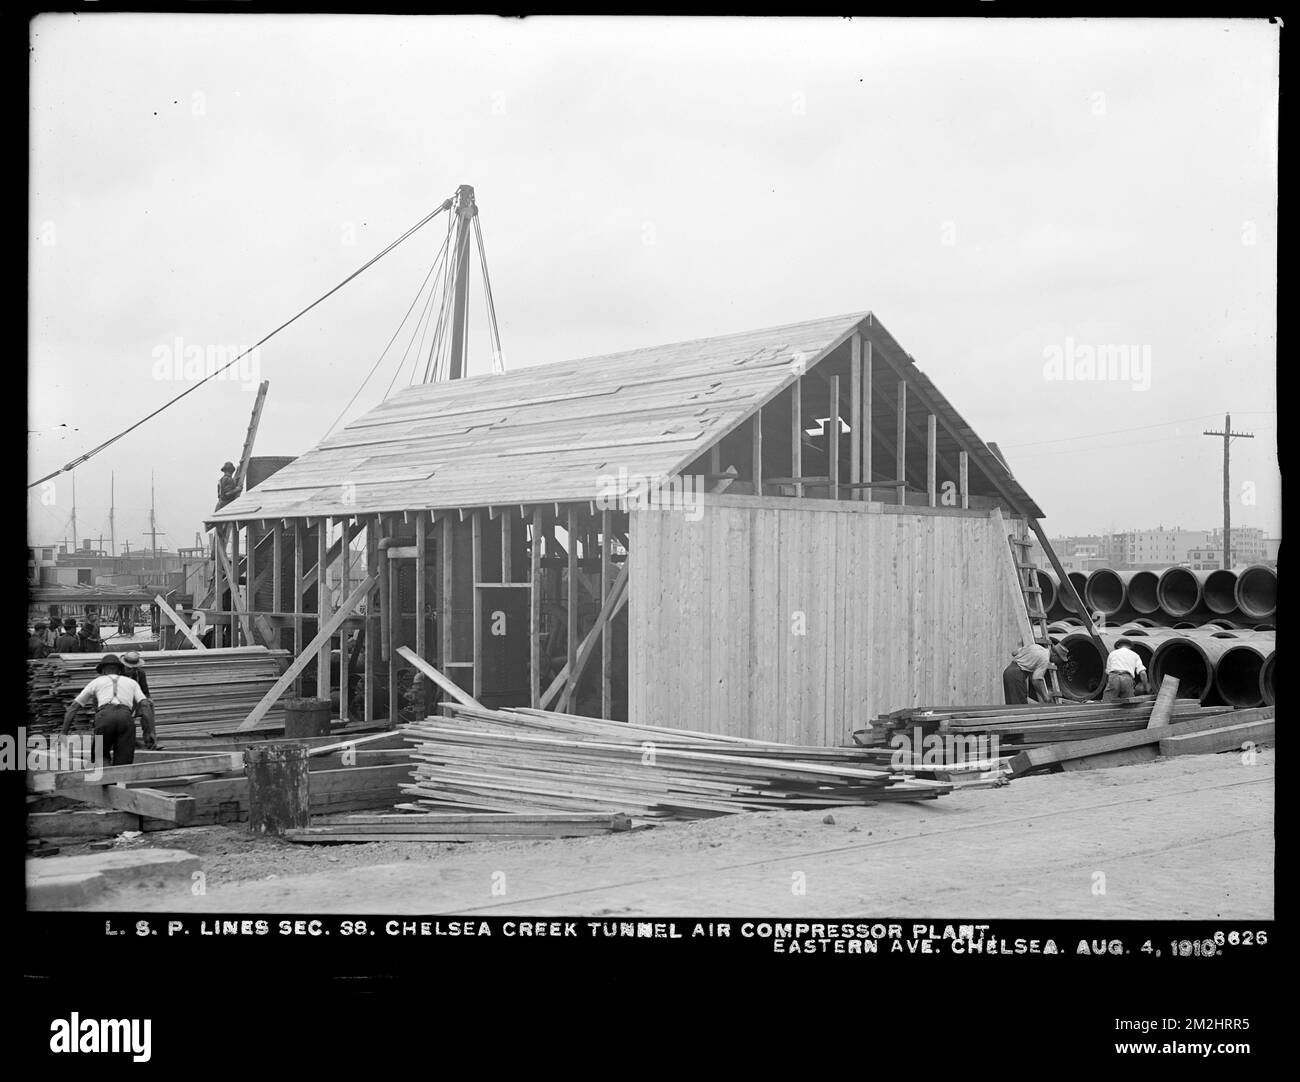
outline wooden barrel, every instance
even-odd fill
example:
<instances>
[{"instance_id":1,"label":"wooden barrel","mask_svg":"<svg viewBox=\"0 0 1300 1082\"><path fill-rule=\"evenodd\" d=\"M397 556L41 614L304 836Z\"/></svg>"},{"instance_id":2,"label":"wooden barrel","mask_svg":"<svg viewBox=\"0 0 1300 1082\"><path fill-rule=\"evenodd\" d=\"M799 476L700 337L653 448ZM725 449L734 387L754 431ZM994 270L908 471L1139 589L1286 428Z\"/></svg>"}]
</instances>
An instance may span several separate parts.
<instances>
[{"instance_id":1,"label":"wooden barrel","mask_svg":"<svg viewBox=\"0 0 1300 1082\"><path fill-rule=\"evenodd\" d=\"M279 835L283 830L308 826L310 821L308 746L301 743L254 743L245 751L245 772L248 778L249 814L249 828L252 832Z\"/></svg>"},{"instance_id":2,"label":"wooden barrel","mask_svg":"<svg viewBox=\"0 0 1300 1082\"><path fill-rule=\"evenodd\" d=\"M329 735L332 705L330 700L317 698L295 698L284 701L285 738L292 739Z\"/></svg>"}]
</instances>

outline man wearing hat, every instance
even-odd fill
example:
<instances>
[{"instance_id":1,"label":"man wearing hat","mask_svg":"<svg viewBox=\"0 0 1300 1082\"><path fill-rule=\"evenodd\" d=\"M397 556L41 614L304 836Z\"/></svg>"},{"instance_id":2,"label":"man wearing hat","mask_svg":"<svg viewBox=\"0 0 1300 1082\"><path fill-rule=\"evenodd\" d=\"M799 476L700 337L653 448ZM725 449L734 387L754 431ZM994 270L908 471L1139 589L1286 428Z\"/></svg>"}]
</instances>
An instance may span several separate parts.
<instances>
[{"instance_id":1,"label":"man wearing hat","mask_svg":"<svg viewBox=\"0 0 1300 1082\"><path fill-rule=\"evenodd\" d=\"M242 486L234 477L236 466L231 462L227 461L222 468L222 475L218 483L218 498L217 509L219 509L239 496L242 490Z\"/></svg>"},{"instance_id":2,"label":"man wearing hat","mask_svg":"<svg viewBox=\"0 0 1300 1082\"><path fill-rule=\"evenodd\" d=\"M27 659L38 659L46 657L49 651L45 636L47 622L43 620L36 620L33 630L29 637L27 647Z\"/></svg>"},{"instance_id":3,"label":"man wearing hat","mask_svg":"<svg viewBox=\"0 0 1300 1082\"><path fill-rule=\"evenodd\" d=\"M66 617L63 621L61 633L56 637L53 649L53 653L74 653L81 652L81 641L76 633L77 624L74 617Z\"/></svg>"},{"instance_id":4,"label":"man wearing hat","mask_svg":"<svg viewBox=\"0 0 1300 1082\"><path fill-rule=\"evenodd\" d=\"M151 699L143 660L137 651L130 651L123 655L125 676L135 681L140 688L144 697L137 707L136 712L140 718L145 748L151 750L161 750L157 743L154 706Z\"/></svg>"},{"instance_id":5,"label":"man wearing hat","mask_svg":"<svg viewBox=\"0 0 1300 1082\"><path fill-rule=\"evenodd\" d=\"M129 765L134 761L135 743L134 717L137 707L144 697L138 684L125 675L122 660L116 654L106 654L96 666L97 675L74 699L65 712L62 733L66 736L80 707L96 706L92 732L103 739L107 763L111 765Z\"/></svg>"}]
</instances>

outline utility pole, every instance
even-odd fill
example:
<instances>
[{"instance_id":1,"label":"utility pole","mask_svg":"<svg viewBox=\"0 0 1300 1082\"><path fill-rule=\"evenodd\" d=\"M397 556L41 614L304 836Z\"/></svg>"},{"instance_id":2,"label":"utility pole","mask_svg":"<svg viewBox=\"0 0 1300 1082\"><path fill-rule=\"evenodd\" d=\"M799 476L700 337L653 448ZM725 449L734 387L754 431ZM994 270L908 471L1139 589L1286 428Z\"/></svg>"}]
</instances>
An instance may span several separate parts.
<instances>
[{"instance_id":1,"label":"utility pole","mask_svg":"<svg viewBox=\"0 0 1300 1082\"><path fill-rule=\"evenodd\" d=\"M465 376L468 326L468 300L469 256L474 219L477 214L474 189L469 185L459 185L454 200L454 212L456 216L454 243L454 292L452 334L449 367L449 379L459 379Z\"/></svg>"},{"instance_id":2,"label":"utility pole","mask_svg":"<svg viewBox=\"0 0 1300 1082\"><path fill-rule=\"evenodd\" d=\"M1203 431L1204 435L1222 437L1223 441L1223 569L1231 570L1231 528L1230 459L1230 442L1232 438L1254 438L1253 434L1233 432L1231 428L1230 414L1225 413L1224 429L1220 431Z\"/></svg>"}]
</instances>

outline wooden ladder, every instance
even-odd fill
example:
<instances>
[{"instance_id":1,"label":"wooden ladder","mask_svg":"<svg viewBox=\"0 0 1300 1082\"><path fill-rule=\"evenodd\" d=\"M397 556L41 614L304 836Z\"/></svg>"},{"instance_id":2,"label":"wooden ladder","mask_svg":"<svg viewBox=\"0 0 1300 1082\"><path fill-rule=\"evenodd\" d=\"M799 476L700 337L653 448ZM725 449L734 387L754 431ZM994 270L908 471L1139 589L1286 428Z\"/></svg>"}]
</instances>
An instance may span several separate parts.
<instances>
[{"instance_id":1,"label":"wooden ladder","mask_svg":"<svg viewBox=\"0 0 1300 1082\"><path fill-rule=\"evenodd\" d=\"M1042 603L1042 592L1037 582L1037 567L1028 559L1033 540L1027 535L1017 536L1011 533L1008 538L1019 585L1036 642L1048 648L1049 658L1046 681L1048 689L1054 698L1059 699L1061 692L1054 658L1050 656L1052 647L1048 626L1048 617Z\"/></svg>"}]
</instances>

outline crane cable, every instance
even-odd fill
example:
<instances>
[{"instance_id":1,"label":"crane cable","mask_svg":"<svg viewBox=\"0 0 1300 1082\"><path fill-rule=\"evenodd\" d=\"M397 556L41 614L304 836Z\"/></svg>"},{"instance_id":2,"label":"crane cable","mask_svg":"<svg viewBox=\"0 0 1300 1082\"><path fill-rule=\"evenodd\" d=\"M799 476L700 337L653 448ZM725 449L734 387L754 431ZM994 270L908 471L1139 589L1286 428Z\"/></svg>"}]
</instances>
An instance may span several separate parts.
<instances>
[{"instance_id":1,"label":"crane cable","mask_svg":"<svg viewBox=\"0 0 1300 1082\"><path fill-rule=\"evenodd\" d=\"M494 373L503 373L505 369L493 297L480 224L480 217L476 214L473 220L483 278L485 304L493 346L492 360Z\"/></svg>"},{"instance_id":2,"label":"crane cable","mask_svg":"<svg viewBox=\"0 0 1300 1082\"><path fill-rule=\"evenodd\" d=\"M28 489L38 486L84 463L176 403L271 339L275 335L289 326L353 280L411 236L439 214L451 208L453 201L449 198L434 211L424 217L381 251L333 287L226 364L216 369L136 422L62 467L28 484Z\"/></svg>"}]
</instances>

